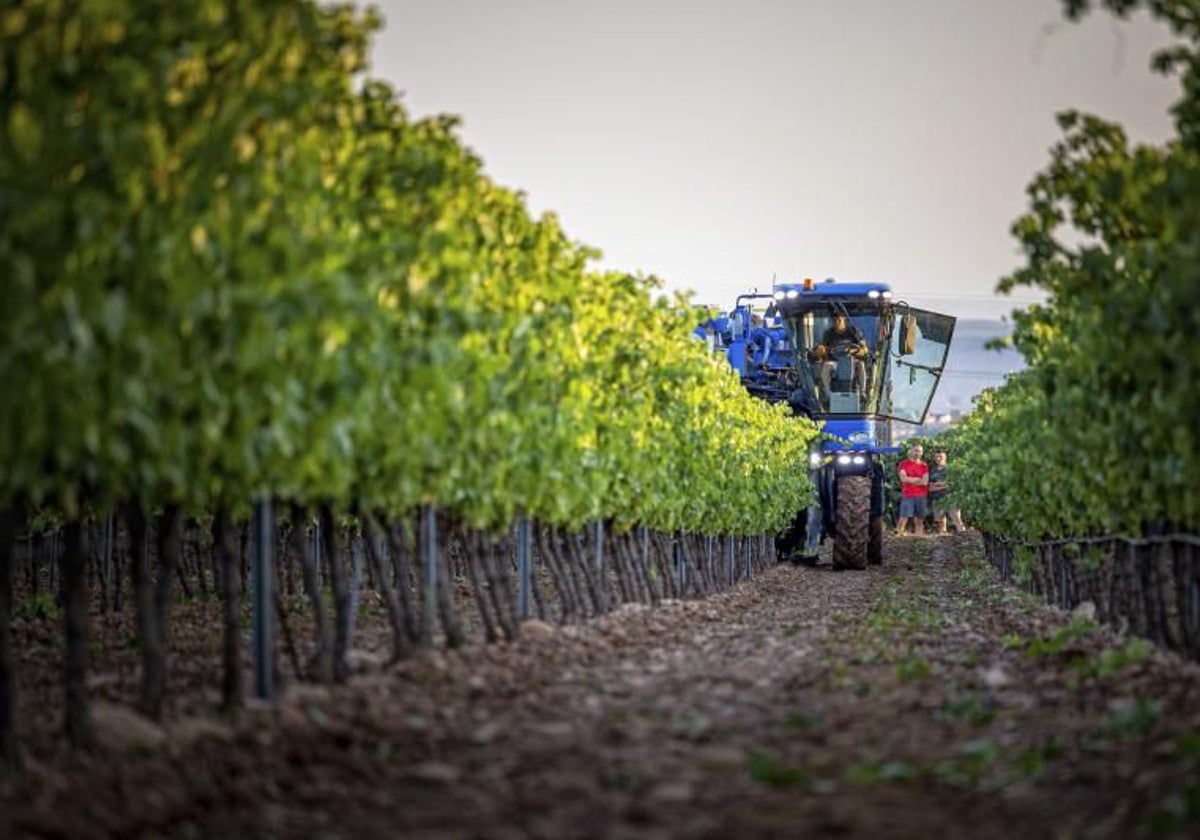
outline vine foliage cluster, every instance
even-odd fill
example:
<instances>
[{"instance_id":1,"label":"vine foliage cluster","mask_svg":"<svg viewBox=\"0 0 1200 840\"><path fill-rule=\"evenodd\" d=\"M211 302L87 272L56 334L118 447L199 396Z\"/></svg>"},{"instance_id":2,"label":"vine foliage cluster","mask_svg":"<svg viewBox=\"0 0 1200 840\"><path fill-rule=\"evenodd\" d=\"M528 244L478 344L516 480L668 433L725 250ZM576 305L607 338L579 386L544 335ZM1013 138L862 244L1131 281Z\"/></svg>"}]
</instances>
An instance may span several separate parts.
<instances>
[{"instance_id":1,"label":"vine foliage cluster","mask_svg":"<svg viewBox=\"0 0 1200 840\"><path fill-rule=\"evenodd\" d=\"M803 463L817 428L744 393L734 374L688 337L694 314L685 296L666 296L655 279L592 269L597 252L569 238L554 215L531 216L521 194L488 179L477 156L458 139L454 117L411 118L393 87L367 76L366 56L380 20L373 11L306 0L89 1L16 0L0 9L0 289L6 312L0 323L0 510L0 759L16 763L11 635L13 548L24 531L62 528L60 600L65 609L67 735L79 747L92 742L86 708L89 533L118 531L129 555L106 567L130 574L143 663L142 710L156 715L162 704L167 613L181 561L181 522L206 522L226 606L226 667L236 669L240 583L232 536L257 499L270 499L299 526L348 518L382 531L435 506L447 533L502 533L524 517L560 535L603 521L609 534L647 533L748 539L780 528L812 493ZM348 607L343 566L334 561L327 573L339 617ZM321 625L319 586L305 582Z\"/></svg>"},{"instance_id":2,"label":"vine foliage cluster","mask_svg":"<svg viewBox=\"0 0 1200 840\"><path fill-rule=\"evenodd\" d=\"M1200 389L1200 103L1200 4L1194 0L1069 0L1064 7L1072 19L1101 6L1122 17L1143 9L1168 25L1176 42L1153 57L1154 68L1179 78L1183 94L1173 107L1175 135L1162 145L1132 145L1121 125L1075 111L1058 115L1064 137L1052 148L1050 164L1028 185L1029 209L1012 227L1026 257L1025 264L999 284L1000 292L1028 286L1046 292L1046 302L1015 312L1013 341L1029 363L1028 369L978 398L972 415L945 437L952 450L949 484L966 517L988 535L989 552L1003 568L1015 568L1037 590L1065 606L1092 599L1115 619L1196 654L1200 623L1193 535L1200 532ZM1163 546L1138 541L1172 533L1186 536Z\"/></svg>"}]
</instances>

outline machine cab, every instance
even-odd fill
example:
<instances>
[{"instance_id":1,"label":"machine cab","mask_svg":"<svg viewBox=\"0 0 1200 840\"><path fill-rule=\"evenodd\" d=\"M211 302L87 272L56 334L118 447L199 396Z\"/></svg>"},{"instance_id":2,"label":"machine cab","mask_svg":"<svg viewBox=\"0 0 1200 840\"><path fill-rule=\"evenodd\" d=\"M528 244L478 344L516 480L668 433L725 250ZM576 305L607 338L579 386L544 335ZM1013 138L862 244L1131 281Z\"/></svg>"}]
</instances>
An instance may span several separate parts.
<instances>
[{"instance_id":1,"label":"machine cab","mask_svg":"<svg viewBox=\"0 0 1200 840\"><path fill-rule=\"evenodd\" d=\"M914 308L895 301L885 284L813 282L778 287L773 295L794 347L795 388L788 401L808 415L827 419L880 417L921 424L942 373L952 337L955 318Z\"/></svg>"}]
</instances>

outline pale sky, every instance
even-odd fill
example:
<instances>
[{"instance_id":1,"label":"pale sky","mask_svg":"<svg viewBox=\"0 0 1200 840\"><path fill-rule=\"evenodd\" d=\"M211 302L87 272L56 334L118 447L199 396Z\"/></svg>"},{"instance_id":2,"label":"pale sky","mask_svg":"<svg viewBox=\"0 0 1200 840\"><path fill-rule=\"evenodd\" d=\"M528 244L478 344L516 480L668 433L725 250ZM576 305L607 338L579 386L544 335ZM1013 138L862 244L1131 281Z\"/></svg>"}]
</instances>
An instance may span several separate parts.
<instances>
[{"instance_id":1,"label":"pale sky","mask_svg":"<svg viewBox=\"0 0 1200 840\"><path fill-rule=\"evenodd\" d=\"M1149 56L1170 37L1165 28L1140 15L1123 24L1105 13L1068 25L1054 0L408 0L379 0L387 25L376 41L372 73L397 85L411 114L454 113L463 119L461 138L480 155L494 180L525 192L531 211L557 211L570 236L604 251L603 267L657 274L673 289L694 289L697 301L728 306L739 291L807 277L886 281L911 303L966 317L999 317L1014 305L992 294L996 280L1021 262L1008 226L1025 208L1024 189L1059 135L1053 114L1071 106L1122 122L1136 141L1161 142L1171 131L1167 109L1179 86L1148 71Z\"/></svg>"}]
</instances>

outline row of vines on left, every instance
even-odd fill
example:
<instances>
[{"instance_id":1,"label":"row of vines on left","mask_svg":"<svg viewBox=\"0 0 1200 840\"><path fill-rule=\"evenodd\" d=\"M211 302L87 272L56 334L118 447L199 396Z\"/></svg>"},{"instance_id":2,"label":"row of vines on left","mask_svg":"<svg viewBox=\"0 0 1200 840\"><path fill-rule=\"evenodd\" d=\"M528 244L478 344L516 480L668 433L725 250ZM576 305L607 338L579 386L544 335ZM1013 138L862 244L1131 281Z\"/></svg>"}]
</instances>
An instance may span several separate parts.
<instances>
[{"instance_id":1,"label":"row of vines on left","mask_svg":"<svg viewBox=\"0 0 1200 840\"><path fill-rule=\"evenodd\" d=\"M645 527L618 529L600 521L578 531L524 520L502 532L479 530L427 507L393 520L378 513L339 516L327 505L312 511L293 505L270 527L275 572L266 589L273 640L267 653L272 680L344 681L351 672L359 615L377 616L390 635L389 662L418 650L518 638L522 621L532 617L561 624L600 616L623 604L659 605L663 600L707 596L751 577L774 561L773 541L766 536L722 537L655 531ZM246 602L243 593L255 537L248 525L220 517L195 517L171 506L148 518L135 511L18 534L12 514L4 515L1 549L6 567L20 567L23 586L4 595L28 619L50 620L62 610L68 638L64 667L66 733L75 747L93 746L88 693L89 607L94 618L121 611L126 602L134 609L139 664L135 706L149 718L161 718L168 686L171 605L218 597L221 617L221 708L230 713L241 707L244 699ZM17 728L10 718L3 731L8 749L17 750ZM5 670L0 677L10 683L21 675Z\"/></svg>"},{"instance_id":2,"label":"row of vines on left","mask_svg":"<svg viewBox=\"0 0 1200 840\"><path fill-rule=\"evenodd\" d=\"M77 695L85 691L89 525L115 516L129 550L118 562L133 586L143 646L163 645L161 623L181 574L186 516L211 517L214 545L233 543L252 506L268 498L293 521L373 512L392 523L428 508L476 533L500 533L524 518L561 533L578 533L597 521L620 535L641 527L689 547L694 539L742 540L779 529L812 493L802 465L815 427L745 394L734 375L688 338L695 315L683 296L666 297L652 279L591 269L596 252L569 238L552 213L533 218L521 194L495 184L457 136L454 118L411 119L392 86L365 77L374 12L308 0L148 0L132 3L15 0L0 10L0 298L6 305L0 324L0 507L7 509L0 586L0 753L15 763L10 620L15 538L35 511L51 511L61 524L61 555L54 568L64 610L68 738L83 747L92 739ZM328 569L336 606L343 581L336 563Z\"/></svg>"}]
</instances>

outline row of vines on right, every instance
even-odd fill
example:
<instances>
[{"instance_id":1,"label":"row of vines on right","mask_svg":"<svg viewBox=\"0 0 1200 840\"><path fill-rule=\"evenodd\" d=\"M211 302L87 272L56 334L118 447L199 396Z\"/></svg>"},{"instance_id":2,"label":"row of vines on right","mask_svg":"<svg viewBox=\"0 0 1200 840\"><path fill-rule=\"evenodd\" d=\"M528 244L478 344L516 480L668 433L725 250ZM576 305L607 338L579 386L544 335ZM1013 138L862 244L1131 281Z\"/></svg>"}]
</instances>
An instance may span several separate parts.
<instances>
[{"instance_id":1,"label":"row of vines on right","mask_svg":"<svg viewBox=\"0 0 1200 840\"><path fill-rule=\"evenodd\" d=\"M1155 70L1180 78L1181 97L1171 108L1175 135L1162 145L1134 144L1117 123L1071 110L1058 116L1063 137L1052 147L1050 163L1027 187L1028 210L1011 228L1024 253L1024 265L998 283L1001 293L1026 286L1044 293L1044 301L1013 313L1013 340L1029 367L978 398L971 414L941 440L951 452L949 481L964 517L984 534L987 553L1001 571L1067 609L1088 600L1100 618L1200 659L1200 597L1196 556L1200 530L1200 249L1200 1L1173 3L1075 0L1066 4L1069 16L1083 16L1097 6L1124 16L1136 6L1168 24L1178 42L1152 59Z\"/></svg>"},{"instance_id":2,"label":"row of vines on right","mask_svg":"<svg viewBox=\"0 0 1200 840\"><path fill-rule=\"evenodd\" d=\"M1016 543L986 533L983 538L986 555L1004 580L1009 580L1067 611L1091 603L1096 618L1123 632L1135 634L1200 661L1200 541L1189 537L1133 539L1116 538L1081 541L1052 541L1038 544Z\"/></svg>"}]
</instances>

